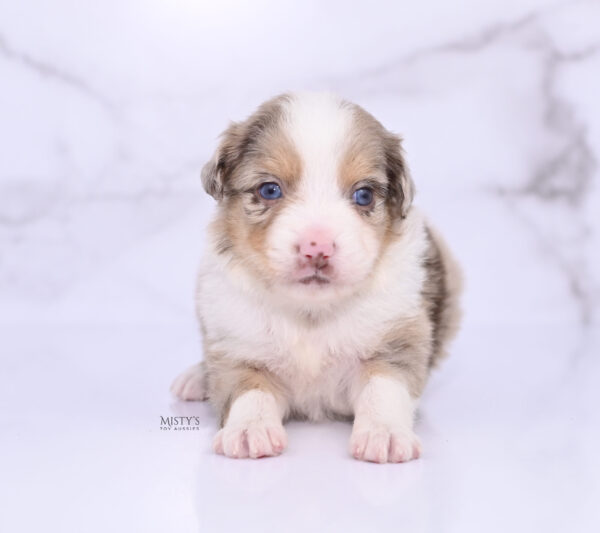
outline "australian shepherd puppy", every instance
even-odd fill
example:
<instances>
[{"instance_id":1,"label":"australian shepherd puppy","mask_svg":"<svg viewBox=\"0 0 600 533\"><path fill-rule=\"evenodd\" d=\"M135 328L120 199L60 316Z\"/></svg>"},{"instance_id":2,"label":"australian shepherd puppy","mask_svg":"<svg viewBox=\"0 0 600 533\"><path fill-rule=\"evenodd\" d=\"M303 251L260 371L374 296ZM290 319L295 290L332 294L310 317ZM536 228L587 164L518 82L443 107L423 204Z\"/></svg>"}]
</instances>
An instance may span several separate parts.
<instances>
[{"instance_id":1,"label":"australian shepherd puppy","mask_svg":"<svg viewBox=\"0 0 600 533\"><path fill-rule=\"evenodd\" d=\"M204 361L181 374L172 385L173 394L184 400L210 400L219 415L220 427L213 442L215 452L234 458L256 458L280 454L288 442L283 423L289 416L318 420L328 417L353 419L349 451L358 460L401 463L419 457L422 448L413 430L414 411L431 369L442 356L458 325L459 269L440 238L412 203L415 188L403 157L400 138L391 133L361 107L328 94L284 94L265 103L245 121L228 126L213 158L202 170L203 186L218 202L198 282L197 308L204 344Z\"/></svg>"}]
</instances>

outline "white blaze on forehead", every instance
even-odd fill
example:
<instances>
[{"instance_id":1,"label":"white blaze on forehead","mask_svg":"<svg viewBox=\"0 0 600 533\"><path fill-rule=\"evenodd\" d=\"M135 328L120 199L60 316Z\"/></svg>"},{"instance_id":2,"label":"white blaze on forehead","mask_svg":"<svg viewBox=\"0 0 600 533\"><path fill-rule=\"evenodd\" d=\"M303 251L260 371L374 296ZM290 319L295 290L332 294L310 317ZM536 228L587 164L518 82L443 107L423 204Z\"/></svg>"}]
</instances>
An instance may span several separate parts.
<instances>
[{"instance_id":1,"label":"white blaze on forehead","mask_svg":"<svg viewBox=\"0 0 600 533\"><path fill-rule=\"evenodd\" d=\"M333 271L332 278L337 283L349 286L364 279L372 267L379 247L379 242L375 229L364 221L353 204L347 191L342 191L339 173L356 125L353 107L331 94L300 93L292 95L285 108L285 123L286 133L301 161L302 174L298 178L293 199L287 203L270 226L266 237L268 258L275 271L287 280L296 280L298 269L298 256L301 242L317 234L336 245L334 253L330 263Z\"/></svg>"},{"instance_id":2,"label":"white blaze on forehead","mask_svg":"<svg viewBox=\"0 0 600 533\"><path fill-rule=\"evenodd\" d=\"M287 116L290 137L302 161L303 172L300 187L301 197L306 203L320 202L339 198L338 172L353 123L353 113L351 108L344 104L342 100L334 95L318 93L300 93L293 95L289 104Z\"/></svg>"}]
</instances>

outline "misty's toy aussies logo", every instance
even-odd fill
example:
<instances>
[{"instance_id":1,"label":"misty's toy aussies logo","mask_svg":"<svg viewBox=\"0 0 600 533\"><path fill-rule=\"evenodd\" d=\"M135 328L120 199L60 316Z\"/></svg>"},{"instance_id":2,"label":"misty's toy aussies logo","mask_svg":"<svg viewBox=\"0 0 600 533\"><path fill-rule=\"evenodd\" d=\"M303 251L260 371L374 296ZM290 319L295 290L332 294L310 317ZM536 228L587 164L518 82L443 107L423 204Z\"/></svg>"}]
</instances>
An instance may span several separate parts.
<instances>
[{"instance_id":1,"label":"misty's toy aussies logo","mask_svg":"<svg viewBox=\"0 0 600 533\"><path fill-rule=\"evenodd\" d=\"M160 429L164 431L180 431L199 430L200 422L200 418L197 416L170 416L166 417L160 416Z\"/></svg>"}]
</instances>

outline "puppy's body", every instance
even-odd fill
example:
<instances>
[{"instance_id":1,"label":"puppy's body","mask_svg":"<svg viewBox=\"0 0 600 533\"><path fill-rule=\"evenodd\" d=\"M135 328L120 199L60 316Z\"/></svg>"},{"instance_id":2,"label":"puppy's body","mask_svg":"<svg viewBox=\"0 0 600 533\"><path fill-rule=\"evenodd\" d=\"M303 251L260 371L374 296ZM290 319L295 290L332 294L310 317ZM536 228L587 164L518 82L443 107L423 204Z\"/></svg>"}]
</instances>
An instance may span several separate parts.
<instances>
[{"instance_id":1,"label":"puppy's body","mask_svg":"<svg viewBox=\"0 0 600 533\"><path fill-rule=\"evenodd\" d=\"M197 306L205 348L205 362L187 371L174 383L173 391L183 399L210 399L220 414L223 426L215 440L215 451L234 457L273 455L283 449L286 437L281 422L289 415L317 420L327 417L355 417L350 451L359 459L400 462L419 456L420 446L411 428L415 404L424 387L431 366L439 359L458 324L459 271L442 242L411 203L413 188L396 138L360 108L325 94L280 96L264 105L245 122L229 127L213 161L203 170L205 188L219 200L219 210L210 230L210 241L198 283Z\"/></svg>"}]
</instances>

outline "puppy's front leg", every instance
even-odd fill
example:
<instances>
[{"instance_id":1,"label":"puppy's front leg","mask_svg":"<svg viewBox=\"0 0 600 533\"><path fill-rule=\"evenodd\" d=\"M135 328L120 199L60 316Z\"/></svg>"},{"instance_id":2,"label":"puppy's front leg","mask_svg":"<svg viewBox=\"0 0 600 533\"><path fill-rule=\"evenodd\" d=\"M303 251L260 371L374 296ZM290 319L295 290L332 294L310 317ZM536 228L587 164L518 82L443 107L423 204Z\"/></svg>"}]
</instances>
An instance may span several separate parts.
<instances>
[{"instance_id":1,"label":"puppy's front leg","mask_svg":"<svg viewBox=\"0 0 600 533\"><path fill-rule=\"evenodd\" d=\"M286 409L285 403L277 388L267 374L255 369L239 369L230 372L226 390L223 390L223 382L219 394L222 399L220 407L222 427L216 435L213 444L215 452L233 458L259 458L280 454L287 445L287 436L282 424Z\"/></svg>"},{"instance_id":2,"label":"puppy's front leg","mask_svg":"<svg viewBox=\"0 0 600 533\"><path fill-rule=\"evenodd\" d=\"M386 372L384 368L375 373L367 373L354 404L355 417L350 444L350 452L356 459L380 463L391 462L402 462L418 458L421 452L420 443L413 431L413 420L416 403L409 391L400 373L391 371Z\"/></svg>"}]
</instances>

